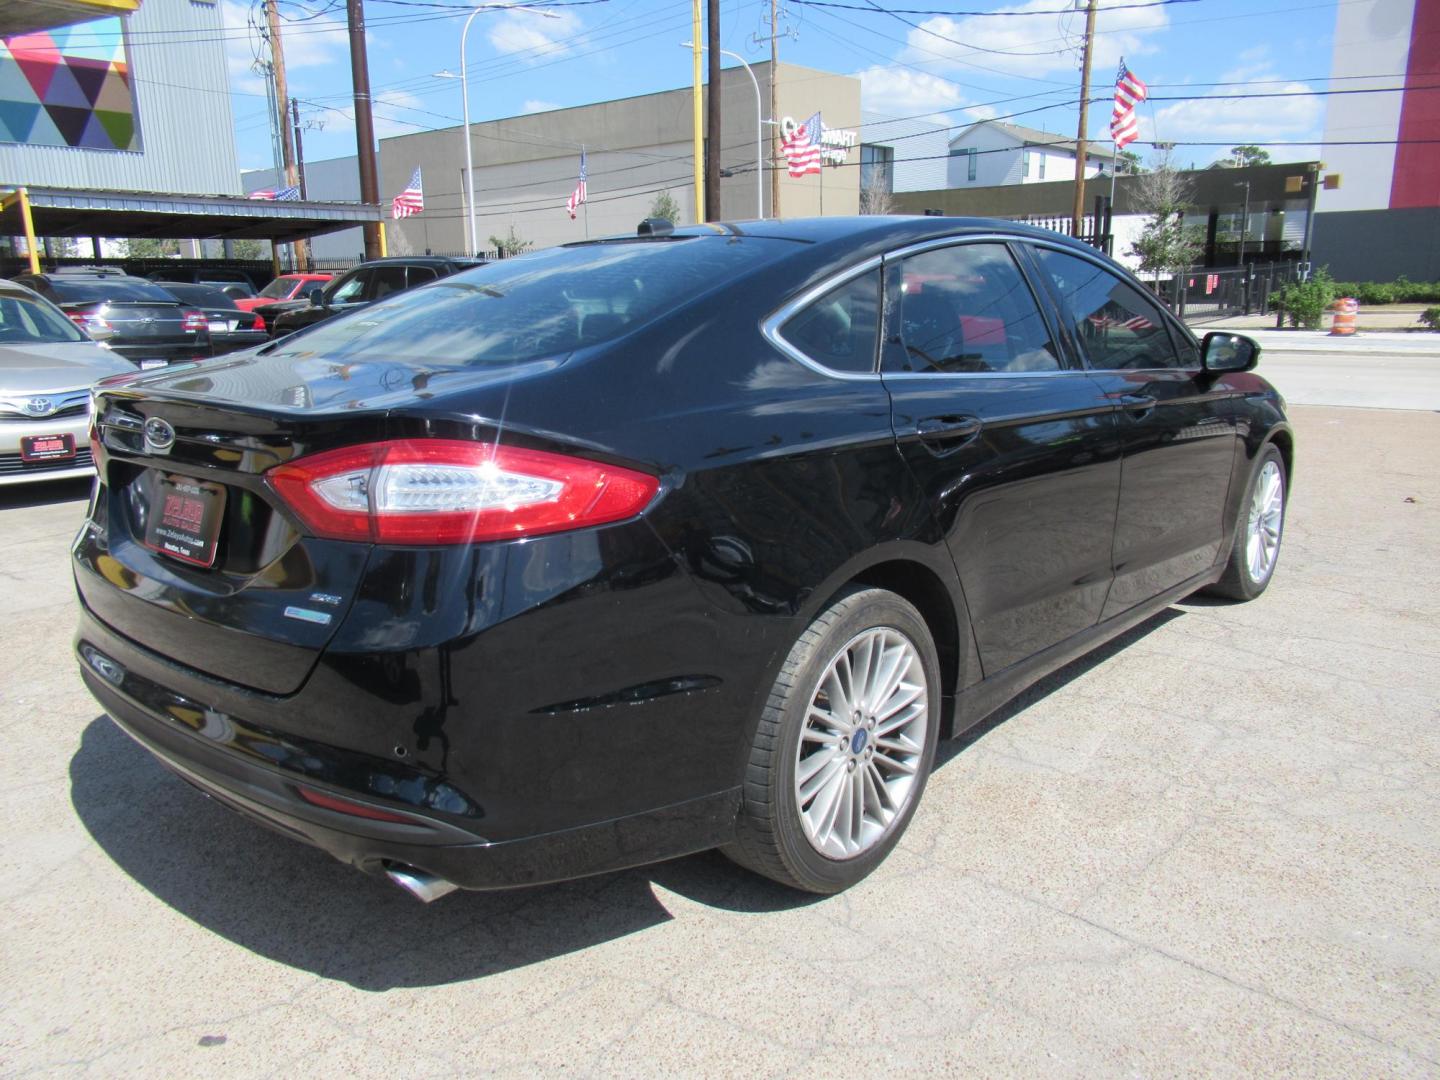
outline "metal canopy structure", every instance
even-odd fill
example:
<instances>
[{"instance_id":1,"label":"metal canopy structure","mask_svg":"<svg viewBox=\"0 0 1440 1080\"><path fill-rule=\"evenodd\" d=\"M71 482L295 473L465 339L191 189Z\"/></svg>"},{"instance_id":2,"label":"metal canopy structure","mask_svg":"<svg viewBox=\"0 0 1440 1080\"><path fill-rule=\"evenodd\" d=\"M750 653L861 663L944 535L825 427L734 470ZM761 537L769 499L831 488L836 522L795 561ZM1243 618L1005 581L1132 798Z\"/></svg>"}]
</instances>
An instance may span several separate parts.
<instances>
[{"instance_id":1,"label":"metal canopy structure","mask_svg":"<svg viewBox=\"0 0 1440 1080\"><path fill-rule=\"evenodd\" d=\"M283 244L382 220L380 207L356 203L260 200L229 196L204 196L68 189L26 186L35 236L179 239L258 239ZM0 200L0 235L25 235L26 231L19 199Z\"/></svg>"}]
</instances>

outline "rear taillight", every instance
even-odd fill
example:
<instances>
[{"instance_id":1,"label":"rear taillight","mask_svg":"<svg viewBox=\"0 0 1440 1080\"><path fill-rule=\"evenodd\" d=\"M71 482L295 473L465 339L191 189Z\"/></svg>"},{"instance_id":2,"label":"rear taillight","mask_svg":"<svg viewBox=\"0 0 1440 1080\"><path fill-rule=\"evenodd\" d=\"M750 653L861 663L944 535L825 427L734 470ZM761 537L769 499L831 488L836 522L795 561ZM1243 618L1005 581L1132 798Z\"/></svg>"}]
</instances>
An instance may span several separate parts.
<instances>
[{"instance_id":1,"label":"rear taillight","mask_svg":"<svg viewBox=\"0 0 1440 1080\"><path fill-rule=\"evenodd\" d=\"M208 319L202 311L184 311L182 326L185 331L203 331L208 330Z\"/></svg>"},{"instance_id":2,"label":"rear taillight","mask_svg":"<svg viewBox=\"0 0 1440 1080\"><path fill-rule=\"evenodd\" d=\"M263 317L256 313L250 328L253 330L265 330L265 323Z\"/></svg>"},{"instance_id":3,"label":"rear taillight","mask_svg":"<svg viewBox=\"0 0 1440 1080\"><path fill-rule=\"evenodd\" d=\"M648 474L556 453L453 440L392 440L323 452L275 467L267 474L273 489L310 530L322 537L394 544L454 544L524 537L598 525L634 516L646 507L659 489L659 480Z\"/></svg>"},{"instance_id":4,"label":"rear taillight","mask_svg":"<svg viewBox=\"0 0 1440 1080\"><path fill-rule=\"evenodd\" d=\"M88 334L110 334L114 328L103 318L96 314L80 311L68 312L69 318Z\"/></svg>"}]
</instances>

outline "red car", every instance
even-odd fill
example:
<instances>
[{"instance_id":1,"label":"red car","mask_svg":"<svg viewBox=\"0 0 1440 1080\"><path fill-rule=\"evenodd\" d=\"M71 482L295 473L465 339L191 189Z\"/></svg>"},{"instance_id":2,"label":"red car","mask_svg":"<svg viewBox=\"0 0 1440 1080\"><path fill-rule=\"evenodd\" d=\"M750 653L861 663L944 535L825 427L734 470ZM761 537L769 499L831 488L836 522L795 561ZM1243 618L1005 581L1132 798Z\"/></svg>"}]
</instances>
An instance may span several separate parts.
<instances>
[{"instance_id":1,"label":"red car","mask_svg":"<svg viewBox=\"0 0 1440 1080\"><path fill-rule=\"evenodd\" d=\"M280 276L271 281L257 296L235 300L237 308L244 311L252 311L262 305L303 298L309 289L329 282L334 275L328 273L294 273Z\"/></svg>"}]
</instances>

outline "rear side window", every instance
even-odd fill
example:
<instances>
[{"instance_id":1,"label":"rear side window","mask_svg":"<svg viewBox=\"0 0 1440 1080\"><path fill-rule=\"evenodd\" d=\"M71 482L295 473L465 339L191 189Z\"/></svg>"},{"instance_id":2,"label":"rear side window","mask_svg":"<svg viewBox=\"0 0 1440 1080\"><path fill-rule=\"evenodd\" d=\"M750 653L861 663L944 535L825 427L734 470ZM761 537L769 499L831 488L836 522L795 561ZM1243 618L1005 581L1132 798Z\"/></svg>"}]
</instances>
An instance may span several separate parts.
<instances>
[{"instance_id":1,"label":"rear side window","mask_svg":"<svg viewBox=\"0 0 1440 1080\"><path fill-rule=\"evenodd\" d=\"M408 285L412 288L437 279L438 275L434 268L422 266L410 266L408 270Z\"/></svg>"},{"instance_id":2,"label":"rear side window","mask_svg":"<svg viewBox=\"0 0 1440 1080\"><path fill-rule=\"evenodd\" d=\"M899 349L887 352L886 367L892 371L962 373L1055 371L1060 367L1057 352L1035 298L1007 246L999 243L970 243L918 253L899 262L900 285L898 307Z\"/></svg>"},{"instance_id":3,"label":"rear side window","mask_svg":"<svg viewBox=\"0 0 1440 1080\"><path fill-rule=\"evenodd\" d=\"M375 359L440 366L507 364L562 356L579 348L611 340L702 296L724 282L762 266L790 250L786 241L730 236L703 236L651 241L593 243L551 249L493 263L440 279L428 287L401 292L351 316L325 322L292 339L281 339L266 355L323 355L328 358Z\"/></svg>"},{"instance_id":4,"label":"rear side window","mask_svg":"<svg viewBox=\"0 0 1440 1080\"><path fill-rule=\"evenodd\" d=\"M787 343L817 363L834 371L859 373L875 371L880 302L880 272L877 268L827 292L787 320L779 330Z\"/></svg>"},{"instance_id":5,"label":"rear side window","mask_svg":"<svg viewBox=\"0 0 1440 1080\"><path fill-rule=\"evenodd\" d=\"M73 279L57 275L48 279L58 301L64 303L95 302L144 302L175 303L173 297L159 286L150 282L131 278L109 278L105 277Z\"/></svg>"},{"instance_id":6,"label":"rear side window","mask_svg":"<svg viewBox=\"0 0 1440 1080\"><path fill-rule=\"evenodd\" d=\"M1178 368L1185 366L1177 352L1159 307L1131 285L1094 262L1047 248L1036 248L1039 263L1058 291L1066 316L1092 367L1099 370Z\"/></svg>"}]
</instances>

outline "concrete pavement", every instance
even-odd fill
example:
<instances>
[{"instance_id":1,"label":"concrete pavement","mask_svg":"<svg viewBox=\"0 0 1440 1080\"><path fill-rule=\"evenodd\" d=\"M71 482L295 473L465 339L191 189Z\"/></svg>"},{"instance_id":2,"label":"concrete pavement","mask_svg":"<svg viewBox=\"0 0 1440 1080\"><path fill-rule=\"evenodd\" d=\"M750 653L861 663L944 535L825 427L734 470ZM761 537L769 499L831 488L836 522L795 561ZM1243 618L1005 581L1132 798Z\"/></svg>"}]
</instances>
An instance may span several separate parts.
<instances>
[{"instance_id":1,"label":"concrete pavement","mask_svg":"<svg viewBox=\"0 0 1440 1080\"><path fill-rule=\"evenodd\" d=\"M743 874L712 854L576 883L506 894L457 894L429 907L205 801L115 730L81 687L68 654L73 612L65 548L83 510L84 488L0 496L0 580L8 604L0 658L0 720L10 781L0 793L0 1070L7 1075L181 1076L570 1074L579 1076L911 1074L1073 1076L1436 1076L1440 1071L1440 619L1432 585L1440 574L1440 417L1432 413L1296 407L1299 467L1283 554L1270 592L1249 606L1195 599L1172 607L1111 646L1048 679L945 754L911 829L889 862L861 887L829 900L800 897Z\"/></svg>"}]
</instances>

